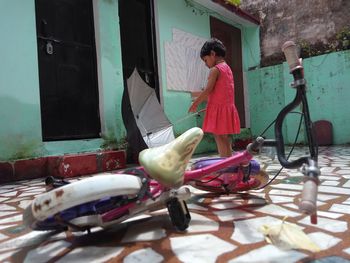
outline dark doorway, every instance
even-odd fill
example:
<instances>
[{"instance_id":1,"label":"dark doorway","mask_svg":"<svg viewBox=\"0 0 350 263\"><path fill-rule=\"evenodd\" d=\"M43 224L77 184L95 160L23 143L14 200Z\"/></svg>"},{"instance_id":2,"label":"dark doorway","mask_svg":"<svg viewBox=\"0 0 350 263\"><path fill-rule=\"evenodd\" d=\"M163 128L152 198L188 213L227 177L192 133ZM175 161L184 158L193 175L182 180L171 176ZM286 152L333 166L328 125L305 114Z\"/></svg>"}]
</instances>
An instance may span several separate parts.
<instances>
[{"instance_id":1,"label":"dark doorway","mask_svg":"<svg viewBox=\"0 0 350 263\"><path fill-rule=\"evenodd\" d=\"M93 138L100 137L99 100L97 80L96 55L92 0L36 0L36 18L40 87L40 92L42 127L43 141Z\"/></svg>"},{"instance_id":2,"label":"dark doorway","mask_svg":"<svg viewBox=\"0 0 350 263\"><path fill-rule=\"evenodd\" d=\"M123 119L127 132L127 138L129 147L128 152L129 156L128 161L131 162L137 160L138 153L147 147L136 124L131 108L127 88L126 81L130 76L136 67L142 79L151 87L155 89L159 101L159 85L157 65L155 28L153 0L119 0L119 14L121 41L124 84L124 90L122 104L122 111Z\"/></svg>"},{"instance_id":3,"label":"dark doorway","mask_svg":"<svg viewBox=\"0 0 350 263\"><path fill-rule=\"evenodd\" d=\"M239 113L241 123L241 127L246 127L245 115L244 94L243 78L242 59L241 33L240 29L236 28L213 17L211 17L210 20L211 32L211 36L219 39L223 42L227 49L225 60L232 70L234 78L235 92L235 104Z\"/></svg>"}]
</instances>

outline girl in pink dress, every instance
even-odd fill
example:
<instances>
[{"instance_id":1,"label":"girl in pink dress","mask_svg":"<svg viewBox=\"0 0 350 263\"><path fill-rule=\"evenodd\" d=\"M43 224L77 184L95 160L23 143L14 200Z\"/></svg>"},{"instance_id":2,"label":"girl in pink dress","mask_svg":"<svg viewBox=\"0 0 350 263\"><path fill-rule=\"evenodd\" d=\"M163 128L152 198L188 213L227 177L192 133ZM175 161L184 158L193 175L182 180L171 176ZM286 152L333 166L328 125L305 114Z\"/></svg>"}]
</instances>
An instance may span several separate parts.
<instances>
[{"instance_id":1,"label":"girl in pink dress","mask_svg":"<svg viewBox=\"0 0 350 263\"><path fill-rule=\"evenodd\" d=\"M220 40L213 38L204 43L200 53L201 58L210 70L207 84L204 90L195 100L189 109L189 112L196 112L199 104L207 99L206 111L202 128L204 132L212 133L214 136L219 154L222 157L228 157L232 155L232 146L230 134L236 134L240 133L240 121L238 113L234 103L234 86L233 75L230 67L226 64L224 59L226 51L226 48Z\"/></svg>"}]
</instances>

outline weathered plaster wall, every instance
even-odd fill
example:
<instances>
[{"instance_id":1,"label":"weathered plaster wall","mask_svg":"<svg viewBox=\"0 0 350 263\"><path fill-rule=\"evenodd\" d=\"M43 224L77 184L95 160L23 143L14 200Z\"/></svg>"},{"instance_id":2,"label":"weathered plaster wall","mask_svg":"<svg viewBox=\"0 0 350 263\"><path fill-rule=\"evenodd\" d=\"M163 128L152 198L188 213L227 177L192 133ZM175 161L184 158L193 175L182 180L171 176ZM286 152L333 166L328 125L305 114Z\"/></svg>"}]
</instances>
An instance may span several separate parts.
<instances>
[{"instance_id":1,"label":"weathered plaster wall","mask_svg":"<svg viewBox=\"0 0 350 263\"><path fill-rule=\"evenodd\" d=\"M313 44L319 41L325 43L335 38L335 35L345 27L349 27L350 0L291 0L287 1L283 0L241 0L241 4L240 8L253 14L261 19L261 39L262 59L263 63L269 57L280 52L280 48L283 43L288 40L298 41L303 40Z\"/></svg>"},{"instance_id":2,"label":"weathered plaster wall","mask_svg":"<svg viewBox=\"0 0 350 263\"><path fill-rule=\"evenodd\" d=\"M350 51L348 50L314 57L303 60L305 72L305 77L307 81L307 94L312 121L321 120L329 120L333 125L333 140L334 144L339 144L350 143L350 133L349 112L348 107L350 95L349 82L350 84ZM259 69L248 72L248 78L250 98L251 122L252 135L258 136L276 117L279 110L292 100L295 95L295 90L288 85L292 82L292 77L289 73L289 69L286 63ZM287 119L284 128L286 142L290 143L294 142L300 116L296 114L292 114ZM269 138L273 138L273 127L265 134ZM303 129L299 142L304 142Z\"/></svg>"}]
</instances>

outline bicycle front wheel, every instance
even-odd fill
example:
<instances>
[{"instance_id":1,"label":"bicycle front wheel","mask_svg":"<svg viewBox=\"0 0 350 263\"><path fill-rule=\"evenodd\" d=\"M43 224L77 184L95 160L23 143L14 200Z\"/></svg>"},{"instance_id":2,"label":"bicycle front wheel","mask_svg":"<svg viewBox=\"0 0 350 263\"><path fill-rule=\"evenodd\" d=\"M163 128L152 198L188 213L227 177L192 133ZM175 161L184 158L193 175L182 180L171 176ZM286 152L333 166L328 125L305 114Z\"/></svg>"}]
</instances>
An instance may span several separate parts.
<instances>
[{"instance_id":1,"label":"bicycle front wheel","mask_svg":"<svg viewBox=\"0 0 350 263\"><path fill-rule=\"evenodd\" d=\"M100 175L81 180L52 190L51 191L38 196L33 201L25 210L23 214L23 223L30 228L40 230L54 230L52 229L62 230L63 226L57 222L51 222L56 220L52 218L55 214L67 212L65 214L69 213L71 208L76 208L82 211L83 205L87 205L91 202L111 197L130 195L136 195L140 190L142 186L141 179L137 176L125 174L107 174L105 175ZM78 213L74 213L73 215L67 216L70 220L81 215Z\"/></svg>"}]
</instances>

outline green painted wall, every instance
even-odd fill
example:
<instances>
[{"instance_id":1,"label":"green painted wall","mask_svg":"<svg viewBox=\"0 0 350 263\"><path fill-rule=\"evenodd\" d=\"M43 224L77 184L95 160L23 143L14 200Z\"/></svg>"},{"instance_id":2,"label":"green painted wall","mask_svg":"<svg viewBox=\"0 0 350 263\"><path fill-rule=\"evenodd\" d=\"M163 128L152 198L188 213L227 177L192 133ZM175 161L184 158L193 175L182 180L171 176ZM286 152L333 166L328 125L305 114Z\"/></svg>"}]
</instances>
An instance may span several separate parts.
<instances>
[{"instance_id":1,"label":"green painted wall","mask_svg":"<svg viewBox=\"0 0 350 263\"><path fill-rule=\"evenodd\" d=\"M4 41L0 42L1 61L0 66L0 160L6 160L89 151L93 151L115 143L117 139L126 135L122 123L120 109L123 86L119 33L118 8L117 0L99 0L97 10L97 29L100 58L99 69L101 73L100 84L100 99L101 117L103 129L102 139L52 142L43 143L41 135L41 124L38 67L34 0L13 0L0 2L0 32Z\"/></svg>"},{"instance_id":2,"label":"green painted wall","mask_svg":"<svg viewBox=\"0 0 350 263\"><path fill-rule=\"evenodd\" d=\"M308 89L307 93L312 120L314 121L323 119L331 121L333 125L333 140L334 144L339 144L350 143L350 127L348 109L350 94L349 84L350 82L350 50L347 51L337 52L305 59L303 62ZM287 64L284 63L280 65L249 71L247 75L249 90L251 122L251 126L252 134L256 136L260 134L270 122L274 120L279 110L294 98L295 92L289 85L292 81ZM289 143L294 142L295 136L299 121L299 115L291 115L287 120L284 128L285 136L285 140ZM273 129L267 133L268 138L273 138ZM303 130L299 142L304 142Z\"/></svg>"},{"instance_id":3,"label":"green painted wall","mask_svg":"<svg viewBox=\"0 0 350 263\"><path fill-rule=\"evenodd\" d=\"M118 11L118 0L94 0L97 53L98 61L100 106L102 133L100 139L80 140L52 142L42 142L38 68L35 13L35 0L13 0L0 2L0 32L4 40L0 44L1 59L0 72L0 161L80 152L95 151L107 147L115 147L119 140L125 137L125 130L121 115L121 101L123 90L123 84ZM157 0L156 3L159 32L158 47L160 53L161 87L162 100L166 114L175 127L175 131L177 135L194 126L201 125L201 119L194 117L188 118L183 122L178 121L188 116L187 111L191 103L190 93L168 91L166 85L166 77L164 51L164 42L172 40L172 29L177 28L201 37L210 38L209 17L212 15L242 30L243 61L244 72L259 64L259 28L239 25L199 5L195 5L196 9L204 12L193 12L193 8L186 5L184 0ZM206 137L200 148L202 152L215 149L212 138Z\"/></svg>"},{"instance_id":4,"label":"green painted wall","mask_svg":"<svg viewBox=\"0 0 350 263\"><path fill-rule=\"evenodd\" d=\"M174 27L197 36L208 38L210 35L208 14L199 15L195 15L190 8L186 7L185 1L157 0L158 8L159 46L161 61L161 71L162 73L161 80L164 110L170 121L170 122L174 124L175 133L180 134L190 127L196 126L196 118L189 118L179 122L176 121L182 119L188 115L187 112L191 102L191 98L190 93L174 91L167 90L165 59L165 41L172 41L172 31Z\"/></svg>"},{"instance_id":5,"label":"green painted wall","mask_svg":"<svg viewBox=\"0 0 350 263\"><path fill-rule=\"evenodd\" d=\"M187 112L191 102L191 98L190 93L167 90L164 47L166 41L172 41L172 29L176 28L200 37L206 38L210 38L210 16L213 16L240 29L242 33L243 59L243 72L247 71L251 67L258 66L260 61L259 36L259 27L246 27L231 21L209 10L204 7L191 2L195 7L188 6L184 0L158 0L157 5L159 36L159 46L161 61L161 70L162 74L161 79L164 111L172 124L173 122L176 135L183 133L186 130L194 126L201 126L201 119L195 116L185 119L184 118L189 115ZM216 150L214 141L211 136L205 136L202 142L199 146L197 152L204 152Z\"/></svg>"},{"instance_id":6,"label":"green painted wall","mask_svg":"<svg viewBox=\"0 0 350 263\"><path fill-rule=\"evenodd\" d=\"M249 100L250 104L249 110L250 108L251 130L253 135L260 135L268 125L272 121L275 119L277 111L281 109L284 105L284 92L283 69L282 65L272 67L264 68L257 70L249 71L247 75L248 80ZM265 135L270 138L273 134L273 129L269 129Z\"/></svg>"},{"instance_id":7,"label":"green painted wall","mask_svg":"<svg viewBox=\"0 0 350 263\"><path fill-rule=\"evenodd\" d=\"M41 140L41 130L39 92L38 87L39 83L38 76L36 45L36 35L34 10L34 1L25 1L16 0L12 1L0 1L0 31L3 39L0 43L1 60L0 67L0 140L1 144L0 151L0 159L7 159L13 157L40 154L43 148Z\"/></svg>"},{"instance_id":8,"label":"green painted wall","mask_svg":"<svg viewBox=\"0 0 350 263\"><path fill-rule=\"evenodd\" d=\"M122 58L121 56L119 27L118 4L118 0L98 0L98 21L94 22L98 25L97 38L100 42L99 46L100 60L100 66L102 83L100 83L100 107L102 107L102 128L103 126L102 137L104 139L102 146L114 141L117 139L121 139L127 135L123 123L121 112L121 103L124 86L123 79Z\"/></svg>"}]
</instances>

